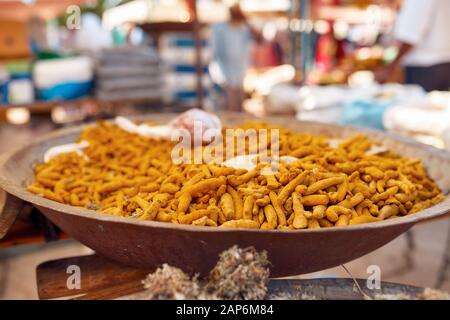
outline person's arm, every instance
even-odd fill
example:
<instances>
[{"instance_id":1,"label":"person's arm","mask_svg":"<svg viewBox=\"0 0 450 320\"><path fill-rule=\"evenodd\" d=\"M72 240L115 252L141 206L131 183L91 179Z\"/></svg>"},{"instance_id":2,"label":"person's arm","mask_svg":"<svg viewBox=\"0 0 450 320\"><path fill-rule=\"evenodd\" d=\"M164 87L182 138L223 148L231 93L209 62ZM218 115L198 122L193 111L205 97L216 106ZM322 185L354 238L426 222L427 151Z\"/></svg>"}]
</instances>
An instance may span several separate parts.
<instances>
[{"instance_id":1,"label":"person's arm","mask_svg":"<svg viewBox=\"0 0 450 320\"><path fill-rule=\"evenodd\" d=\"M263 41L263 38L262 33L257 30L257 29L250 25L246 16L239 7L239 11L240 19L248 28L250 32L251 36L253 40L259 43Z\"/></svg>"},{"instance_id":2,"label":"person's arm","mask_svg":"<svg viewBox=\"0 0 450 320\"><path fill-rule=\"evenodd\" d=\"M395 29L395 37L397 41L398 54L394 61L378 70L375 74L376 80L381 83L387 82L395 70L399 67L402 60L414 47L422 42L428 32L434 11L436 7L436 0L429 0L425 1L421 0L405 0L403 5L397 18Z\"/></svg>"},{"instance_id":3,"label":"person's arm","mask_svg":"<svg viewBox=\"0 0 450 320\"><path fill-rule=\"evenodd\" d=\"M399 68L402 60L406 54L407 55L414 47L414 45L405 42L399 41L398 44L398 53L395 59L389 64L381 68L375 72L375 77L378 83L386 83L390 78L397 68Z\"/></svg>"},{"instance_id":4,"label":"person's arm","mask_svg":"<svg viewBox=\"0 0 450 320\"><path fill-rule=\"evenodd\" d=\"M261 32L252 26L246 21L246 24L250 31L252 37L257 43L261 43L263 41L263 37Z\"/></svg>"},{"instance_id":5,"label":"person's arm","mask_svg":"<svg viewBox=\"0 0 450 320\"><path fill-rule=\"evenodd\" d=\"M411 51L414 47L414 45L410 44L405 42L399 41L398 48L398 52L397 56L391 64L395 65L399 65L404 56Z\"/></svg>"}]
</instances>

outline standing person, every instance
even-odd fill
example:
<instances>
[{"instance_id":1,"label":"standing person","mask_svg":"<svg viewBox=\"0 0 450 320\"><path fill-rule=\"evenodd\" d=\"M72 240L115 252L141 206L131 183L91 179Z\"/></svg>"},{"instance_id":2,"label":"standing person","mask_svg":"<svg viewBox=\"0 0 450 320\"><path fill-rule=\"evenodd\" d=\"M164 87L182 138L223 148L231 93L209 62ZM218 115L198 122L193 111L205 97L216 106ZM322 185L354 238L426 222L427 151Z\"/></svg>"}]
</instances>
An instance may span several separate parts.
<instances>
[{"instance_id":1,"label":"standing person","mask_svg":"<svg viewBox=\"0 0 450 320\"><path fill-rule=\"evenodd\" d=\"M212 49L213 61L218 65L222 77L225 94L227 109L230 111L242 111L242 103L244 99L243 84L244 77L250 61L250 49L252 38L259 42L261 38L260 34L249 25L239 5L235 4L229 8L230 21L216 24L212 28Z\"/></svg>"},{"instance_id":2,"label":"standing person","mask_svg":"<svg viewBox=\"0 0 450 320\"><path fill-rule=\"evenodd\" d=\"M450 39L448 35L450 28L450 0L405 0L397 19L395 31L395 36L398 43L398 56L394 61L377 72L376 75L377 80L382 83L387 81L397 67L401 64L405 67L405 82L408 84L417 84L423 87L426 91L439 90L449 90L450 86Z\"/></svg>"}]
</instances>

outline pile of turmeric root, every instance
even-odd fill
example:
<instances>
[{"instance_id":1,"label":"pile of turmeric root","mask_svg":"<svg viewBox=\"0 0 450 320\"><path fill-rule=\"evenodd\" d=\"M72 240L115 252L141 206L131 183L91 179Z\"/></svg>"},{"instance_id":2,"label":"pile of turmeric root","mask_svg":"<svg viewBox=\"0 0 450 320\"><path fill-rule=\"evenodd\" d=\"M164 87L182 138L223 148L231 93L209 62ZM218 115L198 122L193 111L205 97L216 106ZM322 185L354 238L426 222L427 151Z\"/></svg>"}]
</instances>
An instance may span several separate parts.
<instances>
[{"instance_id":1,"label":"pile of turmeric root","mask_svg":"<svg viewBox=\"0 0 450 320\"><path fill-rule=\"evenodd\" d=\"M279 127L279 156L289 156L289 161L280 160L277 170L267 175L267 163L258 163L252 170L238 169L220 164L174 164L170 154L175 143L167 139L146 137L124 131L113 124L101 122L95 126L85 129L78 140L90 143L81 156L76 152L61 154L35 167L35 179L28 187L29 191L60 203L91 209L101 213L138 219L213 227L292 230L343 226L380 221L415 213L442 201L444 197L435 183L429 178L422 162L416 159L408 159L388 150L372 152L374 145L365 135L351 136L335 145L325 136L295 132ZM265 129L273 127L263 123L246 123L240 128Z\"/></svg>"}]
</instances>

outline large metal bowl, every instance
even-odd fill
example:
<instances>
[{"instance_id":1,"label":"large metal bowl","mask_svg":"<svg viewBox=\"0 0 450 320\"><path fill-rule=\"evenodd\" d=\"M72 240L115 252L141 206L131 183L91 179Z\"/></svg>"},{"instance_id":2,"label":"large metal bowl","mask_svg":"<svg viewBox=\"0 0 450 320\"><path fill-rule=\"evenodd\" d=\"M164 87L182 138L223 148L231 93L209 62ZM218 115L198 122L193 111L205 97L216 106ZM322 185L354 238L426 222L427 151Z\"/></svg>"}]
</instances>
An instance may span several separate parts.
<instances>
[{"instance_id":1,"label":"large metal bowl","mask_svg":"<svg viewBox=\"0 0 450 320\"><path fill-rule=\"evenodd\" d=\"M4 156L0 163L0 187L10 194L33 204L48 218L68 234L107 258L132 266L150 268L166 263L179 267L188 272L206 274L216 262L219 253L233 245L246 246L254 246L259 250L267 250L271 264L271 273L273 277L297 275L316 271L339 265L364 255L386 244L413 226L417 222L443 215L450 211L450 195L443 202L416 214L380 222L337 228L326 228L311 230L285 231L240 230L180 225L151 221L142 221L102 214L58 203L38 196L26 191L25 187L33 178L33 165L42 161L44 152L50 147L74 141L78 136L83 128L79 127L54 132L38 139ZM266 120L294 130L326 134L333 137L347 136L357 131L363 131L376 141L404 155L421 159L426 163L430 175L447 195L450 185L450 153L417 143L409 139L375 131L309 122L301 122L288 118L274 117ZM237 125L249 117L241 114L222 114L221 118L225 125ZM148 120L164 123L174 115L149 115L138 120Z\"/></svg>"}]
</instances>

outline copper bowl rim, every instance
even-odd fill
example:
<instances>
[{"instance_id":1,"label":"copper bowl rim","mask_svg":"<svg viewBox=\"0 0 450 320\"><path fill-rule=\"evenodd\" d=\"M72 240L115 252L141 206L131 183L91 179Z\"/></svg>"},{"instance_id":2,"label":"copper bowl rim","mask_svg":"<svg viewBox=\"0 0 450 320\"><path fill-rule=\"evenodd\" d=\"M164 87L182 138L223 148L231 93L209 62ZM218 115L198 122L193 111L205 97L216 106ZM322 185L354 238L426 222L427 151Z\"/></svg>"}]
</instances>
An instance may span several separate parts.
<instances>
[{"instance_id":1,"label":"copper bowl rim","mask_svg":"<svg viewBox=\"0 0 450 320\"><path fill-rule=\"evenodd\" d=\"M56 130L37 138L31 142L13 149L0 156L0 188L7 192L23 200L39 207L47 208L62 213L95 220L102 222L107 222L124 223L139 226L166 229L174 229L183 230L187 232L211 232L224 233L233 232L248 233L283 234L287 233L292 234L300 234L309 233L353 231L368 229L376 229L399 225L404 225L413 224L443 215L450 211L450 195L447 194L445 200L438 204L414 214L376 222L340 227L311 229L289 230L277 230L242 229L198 226L177 224L168 222L148 221L139 220L127 217L122 217L98 213L92 210L84 209L61 203L41 197L26 190L23 186L19 186L13 183L7 178L5 165L16 153L23 152L30 147L58 137L73 134L96 124L87 124L70 128ZM377 130L357 127L353 126L344 126L360 132L381 134L402 143L423 149L445 160L450 162L450 152L438 149L434 147L419 143L410 138L387 132L382 132ZM311 121L298 121L299 125L300 123L332 126L337 129L345 127L337 124L323 124ZM270 121L270 118L257 118L257 119ZM250 118L247 114L245 118Z\"/></svg>"}]
</instances>

